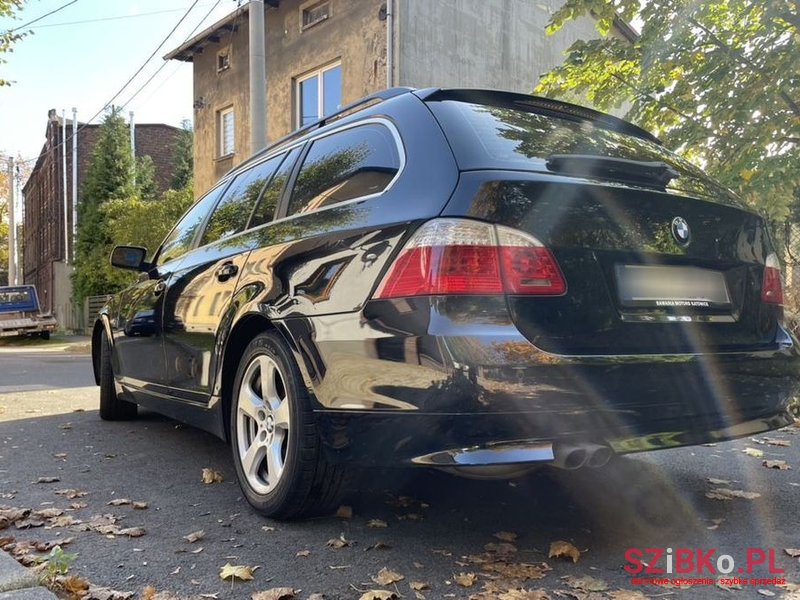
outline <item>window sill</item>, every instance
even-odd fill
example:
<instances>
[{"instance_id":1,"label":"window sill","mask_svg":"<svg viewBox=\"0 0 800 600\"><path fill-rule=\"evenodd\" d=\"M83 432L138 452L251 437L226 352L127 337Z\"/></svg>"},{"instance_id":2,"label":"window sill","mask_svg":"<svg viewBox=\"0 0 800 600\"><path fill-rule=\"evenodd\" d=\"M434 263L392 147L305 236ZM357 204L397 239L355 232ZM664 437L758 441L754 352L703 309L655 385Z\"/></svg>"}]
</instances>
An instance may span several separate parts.
<instances>
[{"instance_id":1,"label":"window sill","mask_svg":"<svg viewBox=\"0 0 800 600\"><path fill-rule=\"evenodd\" d=\"M221 162L232 160L234 156L235 152L232 152L225 155L220 156L215 158L214 161L218 163Z\"/></svg>"}]
</instances>

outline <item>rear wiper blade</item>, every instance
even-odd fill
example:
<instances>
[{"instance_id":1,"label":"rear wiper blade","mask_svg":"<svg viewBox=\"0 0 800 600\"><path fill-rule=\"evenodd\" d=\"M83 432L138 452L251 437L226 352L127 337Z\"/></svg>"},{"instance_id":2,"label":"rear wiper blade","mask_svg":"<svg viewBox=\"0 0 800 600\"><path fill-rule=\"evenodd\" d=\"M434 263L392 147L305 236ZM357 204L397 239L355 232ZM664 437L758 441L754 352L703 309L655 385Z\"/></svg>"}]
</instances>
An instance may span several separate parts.
<instances>
[{"instance_id":1,"label":"rear wiper blade","mask_svg":"<svg viewBox=\"0 0 800 600\"><path fill-rule=\"evenodd\" d=\"M661 161L642 161L595 155L561 154L549 155L546 164L548 169L555 172L586 176L597 176L653 185L665 186L672 180L677 178L681 175L672 167Z\"/></svg>"}]
</instances>

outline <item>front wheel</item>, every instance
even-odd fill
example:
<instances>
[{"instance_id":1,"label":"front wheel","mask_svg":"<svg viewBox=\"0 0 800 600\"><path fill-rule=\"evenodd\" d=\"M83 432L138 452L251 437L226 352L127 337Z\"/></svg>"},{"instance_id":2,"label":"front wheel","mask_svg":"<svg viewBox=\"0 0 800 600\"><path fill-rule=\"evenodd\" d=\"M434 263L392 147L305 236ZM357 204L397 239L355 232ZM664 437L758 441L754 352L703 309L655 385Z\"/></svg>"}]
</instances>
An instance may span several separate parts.
<instances>
[{"instance_id":1,"label":"front wheel","mask_svg":"<svg viewBox=\"0 0 800 600\"><path fill-rule=\"evenodd\" d=\"M104 420L128 420L136 417L138 409L136 404L128 402L119 398L116 392L111 355L111 346L107 337L104 333L101 337L99 378L100 392L100 400L99 415Z\"/></svg>"},{"instance_id":2,"label":"front wheel","mask_svg":"<svg viewBox=\"0 0 800 600\"><path fill-rule=\"evenodd\" d=\"M230 434L234 463L240 486L249 503L261 514L278 519L289 519L321 513L334 508L344 490L345 473L342 467L329 464L323 457L310 400L296 364L277 334L269 332L258 335L248 346L240 362L233 389L235 395L231 403Z\"/></svg>"}]
</instances>

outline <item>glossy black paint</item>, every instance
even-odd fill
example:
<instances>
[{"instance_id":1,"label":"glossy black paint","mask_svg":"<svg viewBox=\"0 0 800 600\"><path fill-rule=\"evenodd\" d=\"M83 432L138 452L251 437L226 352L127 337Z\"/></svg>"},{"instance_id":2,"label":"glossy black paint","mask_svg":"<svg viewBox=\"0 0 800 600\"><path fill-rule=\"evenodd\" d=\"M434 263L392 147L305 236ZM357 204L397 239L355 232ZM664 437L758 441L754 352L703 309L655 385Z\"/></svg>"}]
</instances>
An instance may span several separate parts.
<instances>
[{"instance_id":1,"label":"glossy black paint","mask_svg":"<svg viewBox=\"0 0 800 600\"><path fill-rule=\"evenodd\" d=\"M232 379L237 366L237 349L266 327L279 330L295 357L315 403L319 425L329 458L373 464L425 463L425 456L445 450L521 440L555 443L573 440L610 444L617 452L632 452L750 435L787 424L786 404L798 388L799 362L795 342L782 326L782 308L758 301L765 258L772 249L762 221L694 172L693 195L683 190L549 171L544 161L534 162L529 170L460 168L451 144L423 98L440 98L440 92L403 93L269 149L225 177L225 182L256 162L293 146L292 167L281 190L273 222L197 247L202 228L188 253L153 269L135 285L114 298L102 313L94 340L104 331L113 342L113 363L119 391L127 398L224 437ZM423 222L441 216L473 218L522 230L548 244L569 283L566 295L555 297L429 297L374 301L372 293L403 244ZM311 139L368 119L395 127L401 142L404 165L397 179L385 193L287 217L290 192ZM732 295L730 307L718 308L632 308L620 305L613 272L617 264L692 265L723 272ZM692 227L692 243L681 247L670 234L671 222L679 215Z\"/></svg>"}]
</instances>

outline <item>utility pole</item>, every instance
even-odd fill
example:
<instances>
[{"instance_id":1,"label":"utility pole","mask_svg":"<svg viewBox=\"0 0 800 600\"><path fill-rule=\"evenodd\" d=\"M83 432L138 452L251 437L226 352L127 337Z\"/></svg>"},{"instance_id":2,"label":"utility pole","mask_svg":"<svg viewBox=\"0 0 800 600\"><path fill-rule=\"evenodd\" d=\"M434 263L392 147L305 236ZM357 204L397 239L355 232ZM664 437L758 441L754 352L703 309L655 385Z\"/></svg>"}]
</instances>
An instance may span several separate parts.
<instances>
[{"instance_id":1,"label":"utility pole","mask_svg":"<svg viewBox=\"0 0 800 600\"><path fill-rule=\"evenodd\" d=\"M8 252L9 256L8 261L8 285L16 285L17 281L16 231L15 214L15 176L14 157L8 156L8 183L9 187L8 200L9 222L9 231L8 238L9 248Z\"/></svg>"},{"instance_id":2,"label":"utility pole","mask_svg":"<svg viewBox=\"0 0 800 600\"><path fill-rule=\"evenodd\" d=\"M264 0L250 0L249 5L249 82L250 104L250 154L254 153L266 146L266 120L267 116L266 97L266 73Z\"/></svg>"},{"instance_id":3,"label":"utility pole","mask_svg":"<svg viewBox=\"0 0 800 600\"><path fill-rule=\"evenodd\" d=\"M67 165L66 113L65 109L62 109L62 136L60 145L62 157L62 182L63 204L64 246L64 259L65 263L69 264L69 234L68 217L69 213L68 198Z\"/></svg>"},{"instance_id":4,"label":"utility pole","mask_svg":"<svg viewBox=\"0 0 800 600\"><path fill-rule=\"evenodd\" d=\"M74 250L77 231L77 205L78 201L77 192L78 188L77 184L78 168L77 160L78 138L78 131L77 110L74 106L72 109L73 118L72 125L72 261L69 260L70 253L67 254L68 258L67 262L74 262ZM65 227L68 231L67 223L65 221Z\"/></svg>"},{"instance_id":5,"label":"utility pole","mask_svg":"<svg viewBox=\"0 0 800 600\"><path fill-rule=\"evenodd\" d=\"M135 186L136 180L136 163L135 140L135 130L134 115L134 111L129 111L130 139L130 143L132 162L133 182Z\"/></svg>"}]
</instances>

